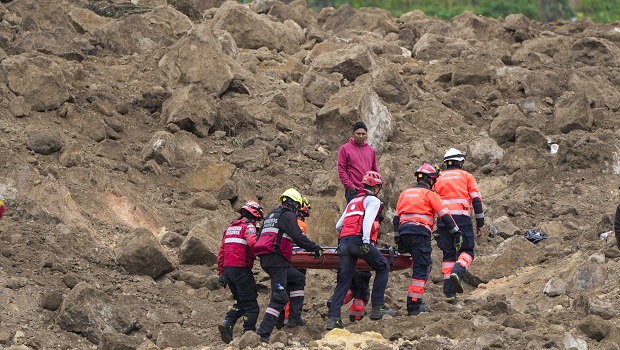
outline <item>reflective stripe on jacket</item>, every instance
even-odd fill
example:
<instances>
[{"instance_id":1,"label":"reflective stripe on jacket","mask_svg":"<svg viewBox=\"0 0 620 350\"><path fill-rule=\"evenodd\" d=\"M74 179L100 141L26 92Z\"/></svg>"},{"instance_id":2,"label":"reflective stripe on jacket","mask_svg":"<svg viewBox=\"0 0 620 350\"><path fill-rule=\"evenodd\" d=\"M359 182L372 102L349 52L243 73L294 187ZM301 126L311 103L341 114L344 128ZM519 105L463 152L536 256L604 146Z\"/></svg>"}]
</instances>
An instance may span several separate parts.
<instances>
[{"instance_id":1,"label":"reflective stripe on jacket","mask_svg":"<svg viewBox=\"0 0 620 350\"><path fill-rule=\"evenodd\" d=\"M451 215L457 215L470 216L472 201L476 197L482 199L480 191L473 175L466 171L461 169L450 169L442 172L434 186L435 191L440 195L443 204L447 206Z\"/></svg>"},{"instance_id":2,"label":"reflective stripe on jacket","mask_svg":"<svg viewBox=\"0 0 620 350\"><path fill-rule=\"evenodd\" d=\"M405 190L400 194L396 209L399 220L399 225L411 224L423 226L432 232L434 225L434 218L436 214L440 218L450 213L448 209L445 205L441 203L441 199L436 192L422 186L416 186Z\"/></svg>"},{"instance_id":3,"label":"reflective stripe on jacket","mask_svg":"<svg viewBox=\"0 0 620 350\"><path fill-rule=\"evenodd\" d=\"M252 268L255 257L253 250L256 240L256 226L246 219L242 218L234 221L226 228L223 235L218 257L218 272L223 275L223 267L245 267Z\"/></svg>"}]
</instances>

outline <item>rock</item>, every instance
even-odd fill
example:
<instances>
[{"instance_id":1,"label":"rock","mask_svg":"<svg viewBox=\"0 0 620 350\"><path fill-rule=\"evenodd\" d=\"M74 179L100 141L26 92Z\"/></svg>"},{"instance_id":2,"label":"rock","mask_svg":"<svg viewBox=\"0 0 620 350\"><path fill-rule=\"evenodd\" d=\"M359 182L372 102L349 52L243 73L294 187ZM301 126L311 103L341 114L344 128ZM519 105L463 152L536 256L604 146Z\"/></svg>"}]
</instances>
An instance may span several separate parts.
<instances>
[{"instance_id":1,"label":"rock","mask_svg":"<svg viewBox=\"0 0 620 350\"><path fill-rule=\"evenodd\" d=\"M67 16L69 16L71 25L80 33L87 33L94 34L95 31L101 29L109 24L114 21L109 18L103 17L96 14L94 12L81 7L73 7Z\"/></svg>"},{"instance_id":2,"label":"rock","mask_svg":"<svg viewBox=\"0 0 620 350\"><path fill-rule=\"evenodd\" d=\"M387 103L397 103L405 106L409 101L409 95L408 88L398 72L394 69L390 68L382 68L371 73L373 90Z\"/></svg>"},{"instance_id":3,"label":"rock","mask_svg":"<svg viewBox=\"0 0 620 350\"><path fill-rule=\"evenodd\" d=\"M122 334L116 333L106 333L102 335L102 336L97 349L100 350L136 350L145 340L144 338L135 336L130 336Z\"/></svg>"},{"instance_id":4,"label":"rock","mask_svg":"<svg viewBox=\"0 0 620 350\"><path fill-rule=\"evenodd\" d=\"M558 277L551 277L545 285L543 292L546 295L550 297L554 297L562 295L565 295L567 291L568 285L565 281Z\"/></svg>"},{"instance_id":5,"label":"rock","mask_svg":"<svg viewBox=\"0 0 620 350\"><path fill-rule=\"evenodd\" d=\"M588 350L588 346L586 341L568 332L566 332L563 338L563 342L565 349L580 350Z\"/></svg>"},{"instance_id":6,"label":"rock","mask_svg":"<svg viewBox=\"0 0 620 350\"><path fill-rule=\"evenodd\" d=\"M467 160L472 162L478 166L483 166L497 160L501 160L504 154L504 150L500 147L494 139L487 137L479 137L469 142L467 146Z\"/></svg>"},{"instance_id":7,"label":"rock","mask_svg":"<svg viewBox=\"0 0 620 350\"><path fill-rule=\"evenodd\" d=\"M607 279L608 275L607 269L604 264L584 263L584 264L576 268L573 273L573 279L571 287L578 291L582 291L591 290L595 288L604 284Z\"/></svg>"},{"instance_id":8,"label":"rock","mask_svg":"<svg viewBox=\"0 0 620 350\"><path fill-rule=\"evenodd\" d=\"M339 73L323 74L313 70L309 70L304 76L301 84L303 88L303 93L305 100L319 107L323 107L327 103L331 96L332 96L338 92L340 88L340 80L342 77Z\"/></svg>"},{"instance_id":9,"label":"rock","mask_svg":"<svg viewBox=\"0 0 620 350\"><path fill-rule=\"evenodd\" d=\"M77 284L81 282L81 278L76 274L72 272L68 272L63 276L62 280L63 282L68 288L73 289Z\"/></svg>"},{"instance_id":10,"label":"rock","mask_svg":"<svg viewBox=\"0 0 620 350\"><path fill-rule=\"evenodd\" d=\"M329 135L329 141L333 143L340 143L345 141L349 138L351 133L350 128L357 121L364 121L368 128L368 141L375 149L380 154L384 147L384 143L393 133L394 124L390 113L386 106L382 104L381 100L375 92L368 88L361 86L355 86L342 89L328 101L326 105L317 112L316 119L316 124L318 132L322 135Z\"/></svg>"},{"instance_id":11,"label":"rock","mask_svg":"<svg viewBox=\"0 0 620 350\"><path fill-rule=\"evenodd\" d=\"M221 51L225 54L232 58L236 58L239 53L238 47L234 39L230 33L226 31L220 30L214 30L213 33L214 37L218 40L221 46Z\"/></svg>"},{"instance_id":12,"label":"rock","mask_svg":"<svg viewBox=\"0 0 620 350\"><path fill-rule=\"evenodd\" d=\"M214 215L198 221L190 230L179 250L179 263L184 264L201 264L210 265L217 262L217 256L221 242L223 230L228 226L229 222L223 217Z\"/></svg>"},{"instance_id":13,"label":"rock","mask_svg":"<svg viewBox=\"0 0 620 350\"><path fill-rule=\"evenodd\" d=\"M301 28L306 28L313 24L317 24L317 14L308 5L305 0L295 0L287 4L283 2L277 1L271 6L268 14L275 17L280 21L291 20L298 24Z\"/></svg>"},{"instance_id":14,"label":"rock","mask_svg":"<svg viewBox=\"0 0 620 350\"><path fill-rule=\"evenodd\" d=\"M147 145L142 149L141 157L144 162L152 158L158 164L162 164L167 163L173 166L184 164L191 162L199 158L203 152L199 145L195 142L185 133L181 132L173 134L164 131L160 131L155 133Z\"/></svg>"},{"instance_id":15,"label":"rock","mask_svg":"<svg viewBox=\"0 0 620 350\"><path fill-rule=\"evenodd\" d=\"M347 30L361 30L373 32L375 31L384 34L391 32L398 33L398 28L391 13L386 10L375 8L363 8L357 11L347 4L341 6L326 19L323 25L323 30L330 31L337 33Z\"/></svg>"},{"instance_id":16,"label":"rock","mask_svg":"<svg viewBox=\"0 0 620 350\"><path fill-rule=\"evenodd\" d=\"M55 290L45 294L41 296L40 302L40 306L45 309L52 311L56 311L61 305L63 300L63 296L62 292Z\"/></svg>"},{"instance_id":17,"label":"rock","mask_svg":"<svg viewBox=\"0 0 620 350\"><path fill-rule=\"evenodd\" d=\"M609 334L610 329L610 325L604 320L600 317L595 315L587 315L577 326L577 328L587 335L590 338L600 342L602 340Z\"/></svg>"},{"instance_id":18,"label":"rock","mask_svg":"<svg viewBox=\"0 0 620 350\"><path fill-rule=\"evenodd\" d=\"M466 85L478 86L490 82L492 77L492 70L487 63L479 61L471 61L458 64L454 67L451 78L451 82L453 86Z\"/></svg>"},{"instance_id":19,"label":"rock","mask_svg":"<svg viewBox=\"0 0 620 350\"><path fill-rule=\"evenodd\" d=\"M197 289L207 287L210 282L208 277L202 274L197 273L189 271L178 271L174 273L173 272L172 276L175 280L182 281L193 288Z\"/></svg>"},{"instance_id":20,"label":"rock","mask_svg":"<svg viewBox=\"0 0 620 350\"><path fill-rule=\"evenodd\" d=\"M288 20L283 23L270 21L266 16L257 14L252 12L246 7L235 2L228 1L218 9L213 18L213 28L229 32L240 47L251 49L258 49L262 47L292 54L298 51L299 46L303 40L303 31L295 22Z\"/></svg>"},{"instance_id":21,"label":"rock","mask_svg":"<svg viewBox=\"0 0 620 350\"><path fill-rule=\"evenodd\" d=\"M69 97L68 86L64 76L60 67L56 62L42 55L28 53L20 55L11 56L3 60L0 64L0 75L11 91L19 96L23 96L33 110L38 111L44 111L59 108Z\"/></svg>"},{"instance_id":22,"label":"rock","mask_svg":"<svg viewBox=\"0 0 620 350\"><path fill-rule=\"evenodd\" d=\"M174 232L167 232L161 237L160 242L161 244L167 246L171 248L179 248L182 243L184 239L184 237Z\"/></svg>"},{"instance_id":23,"label":"rock","mask_svg":"<svg viewBox=\"0 0 620 350\"><path fill-rule=\"evenodd\" d=\"M535 245L528 241L522 236L514 236L503 241L498 247L493 255L480 256L475 259L464 277L465 281L476 287L481 283L487 283L492 279L508 276L513 274L515 270L519 267L531 265L539 263L545 259L544 253Z\"/></svg>"},{"instance_id":24,"label":"rock","mask_svg":"<svg viewBox=\"0 0 620 350\"><path fill-rule=\"evenodd\" d=\"M195 190L204 191L216 191L222 188L226 181L230 180L235 172L236 168L233 164L213 160L204 164L200 164L194 169L188 173L186 180L189 187Z\"/></svg>"},{"instance_id":25,"label":"rock","mask_svg":"<svg viewBox=\"0 0 620 350\"><path fill-rule=\"evenodd\" d=\"M166 123L172 123L178 126L182 130L192 133L198 137L203 138L207 136L210 128L214 125L217 111L214 100L210 97L205 89L199 85L192 84L176 89L170 98L163 103L162 108L162 119L166 120Z\"/></svg>"},{"instance_id":26,"label":"rock","mask_svg":"<svg viewBox=\"0 0 620 350\"><path fill-rule=\"evenodd\" d=\"M500 236L503 238L508 238L520 233L521 229L514 225L508 217L504 215L492 221L490 232L490 236Z\"/></svg>"},{"instance_id":27,"label":"rock","mask_svg":"<svg viewBox=\"0 0 620 350\"><path fill-rule=\"evenodd\" d=\"M490 136L497 141L498 144L503 144L507 142L515 140L516 130L519 126L527 126L528 123L526 118L516 105L510 103L510 105L498 107L495 112L496 116L491 123L490 132Z\"/></svg>"},{"instance_id":28,"label":"rock","mask_svg":"<svg viewBox=\"0 0 620 350\"><path fill-rule=\"evenodd\" d=\"M52 32L28 32L18 35L13 45L13 49L17 54L26 53L37 51L45 54L57 56L69 60L81 62L84 58L82 51L82 47L89 47L88 43L81 44L74 40L74 33L60 28Z\"/></svg>"},{"instance_id":29,"label":"rock","mask_svg":"<svg viewBox=\"0 0 620 350\"><path fill-rule=\"evenodd\" d=\"M512 14L505 17L504 28L511 33L514 38L516 42L522 42L535 36L534 30L537 26L536 22L531 20L526 16L522 14Z\"/></svg>"},{"instance_id":30,"label":"rock","mask_svg":"<svg viewBox=\"0 0 620 350\"><path fill-rule=\"evenodd\" d=\"M233 343L237 343L239 349L254 348L259 347L261 344L261 340L259 335L254 332L246 332L241 335L241 337L233 339Z\"/></svg>"},{"instance_id":31,"label":"rock","mask_svg":"<svg viewBox=\"0 0 620 350\"><path fill-rule=\"evenodd\" d=\"M72 167L79 166L84 164L86 158L85 151L81 144L73 144L64 148L63 152L59 155L59 162L62 166L67 167Z\"/></svg>"},{"instance_id":32,"label":"rock","mask_svg":"<svg viewBox=\"0 0 620 350\"><path fill-rule=\"evenodd\" d=\"M234 64L228 55L223 52L221 43L206 24L197 25L182 38L175 43L159 62L158 66L163 78L173 85L198 84L193 89L200 87L204 89L203 95L212 93L218 96L227 90L234 76L231 68ZM196 97L202 94L195 92ZM191 110L191 105L186 108Z\"/></svg>"},{"instance_id":33,"label":"rock","mask_svg":"<svg viewBox=\"0 0 620 350\"><path fill-rule=\"evenodd\" d=\"M86 282L81 282L69 292L56 316L55 322L65 331L79 333L93 343L98 344L104 334L109 333L119 333L127 334L133 329L134 323L127 309L119 307L114 300L103 292Z\"/></svg>"},{"instance_id":34,"label":"rock","mask_svg":"<svg viewBox=\"0 0 620 350\"><path fill-rule=\"evenodd\" d=\"M466 41L429 33L426 33L421 36L414 46L412 52L412 57L413 57L419 60L429 61L436 60L442 60L448 57L459 57L463 51L464 51L469 47Z\"/></svg>"},{"instance_id":35,"label":"rock","mask_svg":"<svg viewBox=\"0 0 620 350\"><path fill-rule=\"evenodd\" d=\"M28 117L30 116L32 111L30 106L27 102L24 96L18 96L9 102L9 108L13 116L17 118Z\"/></svg>"},{"instance_id":36,"label":"rock","mask_svg":"<svg viewBox=\"0 0 620 350\"><path fill-rule=\"evenodd\" d=\"M17 277L15 278L11 278L7 280L4 284L4 287L14 290L17 290L22 288L28 285L29 280L25 277Z\"/></svg>"},{"instance_id":37,"label":"rock","mask_svg":"<svg viewBox=\"0 0 620 350\"><path fill-rule=\"evenodd\" d=\"M63 146L62 141L59 134L55 132L49 131L35 131L30 134L26 142L28 149L36 153L44 155L49 155L61 151Z\"/></svg>"},{"instance_id":38,"label":"rock","mask_svg":"<svg viewBox=\"0 0 620 350\"><path fill-rule=\"evenodd\" d=\"M351 82L355 81L360 75L373 71L379 65L376 61L376 55L363 45L355 45L339 49L319 55L313 59L310 65L311 69L328 74L336 72L341 74L346 79Z\"/></svg>"},{"instance_id":39,"label":"rock","mask_svg":"<svg viewBox=\"0 0 620 350\"><path fill-rule=\"evenodd\" d=\"M593 122L593 117L589 103L585 95L583 94L577 94L570 92L566 92L560 97L556 103L556 111L554 114L554 120L557 127L561 132L566 133L575 130L591 130Z\"/></svg>"},{"instance_id":40,"label":"rock","mask_svg":"<svg viewBox=\"0 0 620 350\"><path fill-rule=\"evenodd\" d=\"M145 229L137 229L121 240L115 250L116 261L126 270L131 274L146 275L155 278L174 270L174 266L168 259L157 239L153 235L151 232Z\"/></svg>"},{"instance_id":41,"label":"rock","mask_svg":"<svg viewBox=\"0 0 620 350\"><path fill-rule=\"evenodd\" d=\"M582 38L576 41L571 48L571 58L575 61L588 65L598 66L598 65L614 67L618 67L620 64L620 49L613 43L608 40L602 38L586 37L587 38ZM594 51L598 53L595 55L590 55Z\"/></svg>"},{"instance_id":42,"label":"rock","mask_svg":"<svg viewBox=\"0 0 620 350\"><path fill-rule=\"evenodd\" d=\"M515 143L520 145L521 147L525 147L532 146L533 148L537 148L542 149L547 147L547 139L538 129L525 126L518 126L515 131Z\"/></svg>"},{"instance_id":43,"label":"rock","mask_svg":"<svg viewBox=\"0 0 620 350\"><path fill-rule=\"evenodd\" d=\"M187 330L182 328L176 323L170 327L161 330L157 337L157 346L161 349L168 348L172 348L191 347L200 345L205 344L205 340L191 332Z\"/></svg>"}]
</instances>

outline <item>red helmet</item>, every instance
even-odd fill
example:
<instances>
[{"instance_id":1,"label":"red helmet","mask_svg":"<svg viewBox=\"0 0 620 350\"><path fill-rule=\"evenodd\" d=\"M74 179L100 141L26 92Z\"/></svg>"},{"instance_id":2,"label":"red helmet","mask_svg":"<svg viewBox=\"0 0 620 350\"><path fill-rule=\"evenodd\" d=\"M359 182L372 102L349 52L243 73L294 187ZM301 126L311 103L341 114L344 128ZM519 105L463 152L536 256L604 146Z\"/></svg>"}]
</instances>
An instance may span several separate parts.
<instances>
[{"instance_id":1,"label":"red helmet","mask_svg":"<svg viewBox=\"0 0 620 350\"><path fill-rule=\"evenodd\" d=\"M259 221L263 219L264 215L263 211L263 207L258 203L255 201L251 200L246 203L240 208L240 213L244 210L245 210L258 219Z\"/></svg>"},{"instance_id":2,"label":"red helmet","mask_svg":"<svg viewBox=\"0 0 620 350\"><path fill-rule=\"evenodd\" d=\"M436 179L438 177L438 173L435 167L427 163L422 164L415 173L416 174L414 174L416 178L422 178L423 176L427 176L432 179Z\"/></svg>"},{"instance_id":3,"label":"red helmet","mask_svg":"<svg viewBox=\"0 0 620 350\"><path fill-rule=\"evenodd\" d=\"M383 180L381 175L377 172L372 171L368 171L364 176L361 182L362 184L367 185L372 187L376 185L381 185L383 184Z\"/></svg>"}]
</instances>

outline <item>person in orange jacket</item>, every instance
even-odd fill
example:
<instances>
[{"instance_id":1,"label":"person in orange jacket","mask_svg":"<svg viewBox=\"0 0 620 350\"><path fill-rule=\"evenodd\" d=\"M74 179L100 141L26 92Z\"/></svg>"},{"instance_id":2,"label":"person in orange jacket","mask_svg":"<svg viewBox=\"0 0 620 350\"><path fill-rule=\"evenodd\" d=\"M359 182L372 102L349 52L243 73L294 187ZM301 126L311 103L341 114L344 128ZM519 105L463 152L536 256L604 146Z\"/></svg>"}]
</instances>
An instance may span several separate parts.
<instances>
[{"instance_id":1,"label":"person in orange jacket","mask_svg":"<svg viewBox=\"0 0 620 350\"><path fill-rule=\"evenodd\" d=\"M462 280L465 273L473 261L475 241L471 217L472 207L475 214L476 228L476 236L481 237L484 220L482 197L476 181L473 175L462 169L465 161L465 154L455 148L450 148L444 155L444 163L446 168L438 179L434 187L442 199L442 203L446 205L455 221L463 233L463 241L461 246L455 246L452 241L452 236L443 223L439 222L437 231L438 235L437 244L443 253L442 266L442 272L444 279L443 291L448 303L457 303L457 293L463 293Z\"/></svg>"},{"instance_id":2,"label":"person in orange jacket","mask_svg":"<svg viewBox=\"0 0 620 350\"><path fill-rule=\"evenodd\" d=\"M425 163L414 172L418 183L413 187L406 189L400 194L396 208L396 214L393 220L395 232L394 238L400 252L409 252L413 260L412 277L408 290L407 305L408 316L414 316L430 310L430 306L422 301L425 287L430 276L432 247L431 238L436 215L443 223L455 242L462 241L462 234L451 216L447 207L441 202L441 198L432 188L438 177L438 171L429 164Z\"/></svg>"},{"instance_id":3,"label":"person in orange jacket","mask_svg":"<svg viewBox=\"0 0 620 350\"><path fill-rule=\"evenodd\" d=\"M259 310L257 289L252 269L255 258L253 250L256 240L256 224L264 218L263 209L256 201L248 201L239 209L240 217L231 223L224 232L218 256L219 285L224 287L228 285L236 302L228 311L224 320L218 327L222 341L228 344L233 340L233 328L237 320L243 316L243 331L255 331Z\"/></svg>"}]
</instances>

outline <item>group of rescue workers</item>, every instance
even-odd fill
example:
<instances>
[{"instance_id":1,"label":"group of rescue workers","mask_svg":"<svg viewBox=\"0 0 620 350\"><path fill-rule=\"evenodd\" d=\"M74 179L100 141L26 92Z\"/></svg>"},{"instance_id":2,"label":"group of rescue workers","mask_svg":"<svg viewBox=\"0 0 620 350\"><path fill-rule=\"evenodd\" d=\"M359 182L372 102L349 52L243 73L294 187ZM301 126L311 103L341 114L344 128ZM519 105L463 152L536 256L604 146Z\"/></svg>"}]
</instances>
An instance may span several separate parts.
<instances>
[{"instance_id":1,"label":"group of rescue workers","mask_svg":"<svg viewBox=\"0 0 620 350\"><path fill-rule=\"evenodd\" d=\"M219 281L221 286L228 286L236 301L219 327L221 338L226 344L233 340L233 328L237 320L243 317L243 332L254 331L267 343L274 328L303 326L307 322L301 316L304 299L305 271L292 267L290 262L295 244L319 259L323 254L323 248L307 237L305 219L310 216L310 203L295 188L288 188L279 198L280 205L265 216L261 205L255 201L249 201L240 208L240 216L225 229L218 257ZM444 278L443 289L447 303L457 303L457 293L463 293L462 279L474 258L474 231L470 214L473 208L476 225L476 235L481 236L484 219L481 195L473 175L464 170L465 154L451 147L443 156L445 170L427 163L422 164L414 174L418 183L400 193L393 221L395 243L400 253L409 253L412 258L412 274L407 296L407 315L414 316L430 310L429 305L422 301L431 268L431 239L435 239L443 254L441 270ZM376 273L372 288L370 320L379 320L385 315L395 315L395 311L384 303L384 296L389 276L390 265L376 245L383 216L383 204L377 197L385 183L379 173L374 149L366 142L367 128L363 122L354 123L352 138L339 150L338 161L339 174L345 189L347 205L337 223L339 268L334 292L327 302L329 311L325 329L343 328L341 306L353 300L348 317L353 323L364 317L369 295L370 271L355 271L357 260L362 258ZM261 267L270 277L271 297L260 325L256 330L259 312L257 289L252 269L256 256L260 261ZM433 231L437 216L437 230ZM262 219L262 227L256 228Z\"/></svg>"}]
</instances>

